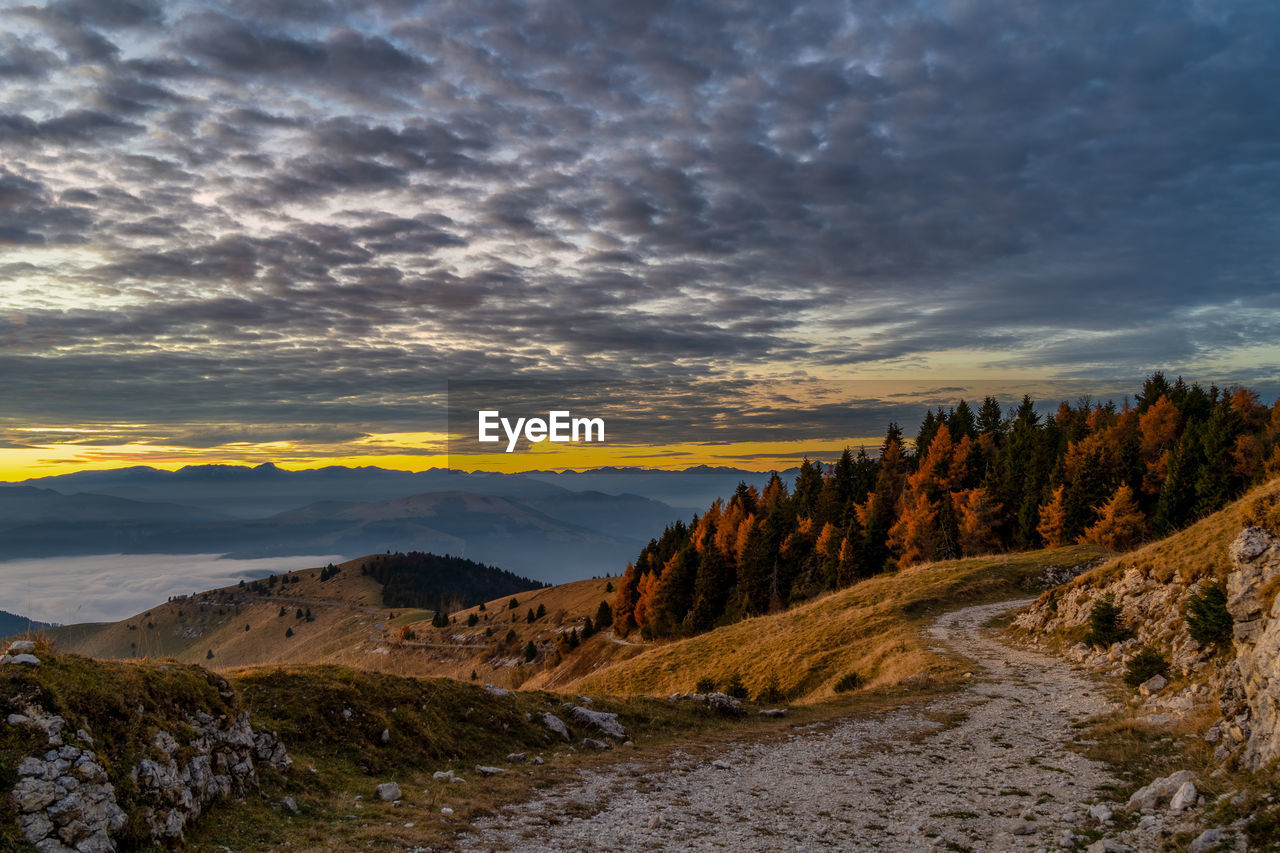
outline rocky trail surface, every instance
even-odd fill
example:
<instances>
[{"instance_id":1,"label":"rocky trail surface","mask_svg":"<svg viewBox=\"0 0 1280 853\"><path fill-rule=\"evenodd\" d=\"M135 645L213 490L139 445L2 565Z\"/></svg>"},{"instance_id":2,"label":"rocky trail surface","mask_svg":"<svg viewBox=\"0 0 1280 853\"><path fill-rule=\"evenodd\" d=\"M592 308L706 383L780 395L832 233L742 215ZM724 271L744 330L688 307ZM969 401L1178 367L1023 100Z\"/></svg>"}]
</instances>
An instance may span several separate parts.
<instances>
[{"instance_id":1,"label":"rocky trail surface","mask_svg":"<svg viewBox=\"0 0 1280 853\"><path fill-rule=\"evenodd\" d=\"M1027 602L1014 601L965 609L941 616L928 633L941 646L973 660L973 681L959 692L931 702L864 718L853 717L799 727L785 740L731 746L711 759L675 752L657 766L626 762L583 774L582 778L484 820L459 842L463 850L846 850L1038 850L1058 848L1072 828L1099 824L1089 805L1106 797L1098 788L1115 782L1106 768L1068 749L1076 725L1108 706L1099 686L1061 660L1002 644L983 626L990 618Z\"/></svg>"}]
</instances>

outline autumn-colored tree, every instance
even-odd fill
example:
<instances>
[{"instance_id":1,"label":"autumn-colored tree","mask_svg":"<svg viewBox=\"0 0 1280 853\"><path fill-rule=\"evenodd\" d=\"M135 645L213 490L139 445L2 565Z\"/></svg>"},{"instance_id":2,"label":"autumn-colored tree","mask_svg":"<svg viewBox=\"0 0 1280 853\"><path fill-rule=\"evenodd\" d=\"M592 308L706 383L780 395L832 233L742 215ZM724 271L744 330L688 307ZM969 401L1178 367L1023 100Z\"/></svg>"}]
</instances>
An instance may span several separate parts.
<instances>
[{"instance_id":1,"label":"autumn-colored tree","mask_svg":"<svg viewBox=\"0 0 1280 853\"><path fill-rule=\"evenodd\" d=\"M1142 487L1145 494L1157 495L1163 485L1168 468L1169 458L1179 435L1182 414L1167 396L1162 396L1139 416L1140 448L1145 470Z\"/></svg>"},{"instance_id":2,"label":"autumn-colored tree","mask_svg":"<svg viewBox=\"0 0 1280 853\"><path fill-rule=\"evenodd\" d=\"M999 549L1000 543L998 524L1003 509L984 488L972 488L952 495L952 501L956 511L958 543L963 556L971 556L992 553Z\"/></svg>"},{"instance_id":3,"label":"autumn-colored tree","mask_svg":"<svg viewBox=\"0 0 1280 853\"><path fill-rule=\"evenodd\" d=\"M1046 547L1055 548L1066 544L1069 540L1067 514L1064 497L1066 489L1065 485L1059 485L1054 491L1050 501L1041 507L1040 514L1040 521L1037 530L1044 541Z\"/></svg>"},{"instance_id":4,"label":"autumn-colored tree","mask_svg":"<svg viewBox=\"0 0 1280 853\"><path fill-rule=\"evenodd\" d=\"M1131 488L1126 484L1120 486L1110 500L1099 509L1098 520L1085 531L1081 541L1099 545L1114 550L1126 550L1138 544L1146 533L1145 517L1138 506Z\"/></svg>"}]
</instances>

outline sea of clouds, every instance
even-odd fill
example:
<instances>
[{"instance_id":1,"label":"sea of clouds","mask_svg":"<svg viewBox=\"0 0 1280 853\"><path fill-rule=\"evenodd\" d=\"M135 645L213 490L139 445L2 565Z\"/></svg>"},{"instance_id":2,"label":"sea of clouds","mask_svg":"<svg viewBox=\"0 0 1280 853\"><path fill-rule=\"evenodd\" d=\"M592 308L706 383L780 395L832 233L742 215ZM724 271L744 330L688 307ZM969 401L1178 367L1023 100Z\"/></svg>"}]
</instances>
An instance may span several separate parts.
<instances>
[{"instance_id":1,"label":"sea of clouds","mask_svg":"<svg viewBox=\"0 0 1280 853\"><path fill-rule=\"evenodd\" d=\"M149 609L175 595L185 595L271 574L325 565L343 559L337 555L276 557L253 559L225 559L216 554L177 555L167 554L126 555L105 555L28 559L0 562L0 608L39 621L63 624L119 620Z\"/></svg>"}]
</instances>

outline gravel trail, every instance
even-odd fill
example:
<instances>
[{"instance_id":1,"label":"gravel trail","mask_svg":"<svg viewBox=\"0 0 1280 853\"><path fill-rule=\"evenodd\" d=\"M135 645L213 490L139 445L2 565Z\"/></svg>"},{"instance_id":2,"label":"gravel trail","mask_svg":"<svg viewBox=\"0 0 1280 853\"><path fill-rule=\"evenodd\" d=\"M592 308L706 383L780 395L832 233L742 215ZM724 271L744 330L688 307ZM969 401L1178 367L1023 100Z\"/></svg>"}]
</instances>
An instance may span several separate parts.
<instances>
[{"instance_id":1,"label":"gravel trail","mask_svg":"<svg viewBox=\"0 0 1280 853\"><path fill-rule=\"evenodd\" d=\"M930 703L862 719L850 718L803 727L781 742L730 745L718 756L695 758L677 751L658 767L624 763L584 773L580 780L508 808L479 824L459 842L463 850L734 850L738 851L971 849L976 851L1055 849L1063 830L1092 822L1087 813L1100 785L1114 782L1104 767L1066 749L1075 724L1098 712L1107 702L1097 686L1059 660L1005 645L981 627L990 617L1028 602L1016 601L969 608L943 615L928 631L936 642L974 660L973 681L959 692ZM932 718L948 715L954 723L946 727Z\"/></svg>"}]
</instances>

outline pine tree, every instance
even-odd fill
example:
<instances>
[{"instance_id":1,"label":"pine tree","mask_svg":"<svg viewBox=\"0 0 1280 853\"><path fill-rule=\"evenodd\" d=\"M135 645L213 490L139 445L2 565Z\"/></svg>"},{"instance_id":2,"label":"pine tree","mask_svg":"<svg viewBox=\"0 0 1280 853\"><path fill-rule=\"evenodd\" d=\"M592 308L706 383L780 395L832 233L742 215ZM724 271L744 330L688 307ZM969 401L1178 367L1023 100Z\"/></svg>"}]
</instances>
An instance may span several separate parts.
<instances>
[{"instance_id":1,"label":"pine tree","mask_svg":"<svg viewBox=\"0 0 1280 853\"><path fill-rule=\"evenodd\" d=\"M523 655L525 662L532 662L537 657L538 651L536 646L531 639L527 644L524 650Z\"/></svg>"},{"instance_id":2,"label":"pine tree","mask_svg":"<svg viewBox=\"0 0 1280 853\"><path fill-rule=\"evenodd\" d=\"M608 602L602 600L597 610L595 618L595 624L597 629L602 629L610 627L614 621L614 614Z\"/></svg>"}]
</instances>

